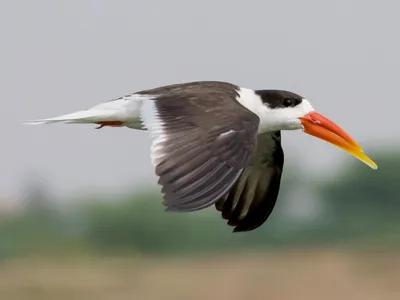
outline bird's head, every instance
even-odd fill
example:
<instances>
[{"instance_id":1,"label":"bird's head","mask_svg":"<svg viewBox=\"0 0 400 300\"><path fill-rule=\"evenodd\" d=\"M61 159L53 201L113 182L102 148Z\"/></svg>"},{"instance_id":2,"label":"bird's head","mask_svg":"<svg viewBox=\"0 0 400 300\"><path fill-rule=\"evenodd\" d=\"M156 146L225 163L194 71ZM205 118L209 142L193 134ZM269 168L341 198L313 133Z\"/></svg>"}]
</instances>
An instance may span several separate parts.
<instances>
[{"instance_id":1,"label":"bird's head","mask_svg":"<svg viewBox=\"0 0 400 300\"><path fill-rule=\"evenodd\" d=\"M355 142L353 138L340 127L332 121L315 111L311 104L307 99L289 91L277 90L259 90L255 92L262 100L263 107L260 118L260 127L269 130L294 130L301 129L306 133L330 143L338 147L354 156L372 168L377 170L377 165L366 155L363 152L362 148Z\"/></svg>"}]
</instances>

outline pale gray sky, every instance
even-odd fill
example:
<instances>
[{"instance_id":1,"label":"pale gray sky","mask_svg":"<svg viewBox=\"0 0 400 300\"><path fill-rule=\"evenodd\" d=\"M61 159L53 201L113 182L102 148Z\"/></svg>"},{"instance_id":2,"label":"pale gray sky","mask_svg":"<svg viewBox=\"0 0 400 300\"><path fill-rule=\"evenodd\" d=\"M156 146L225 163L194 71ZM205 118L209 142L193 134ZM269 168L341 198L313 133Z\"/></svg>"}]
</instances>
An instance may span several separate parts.
<instances>
[{"instance_id":1,"label":"pale gray sky","mask_svg":"<svg viewBox=\"0 0 400 300\"><path fill-rule=\"evenodd\" d=\"M37 118L50 117L78 110L135 91L172 83L196 80L225 80L250 88L273 88L288 89L301 94L309 99L317 110L338 123L363 145L368 154L368 145L381 145L385 139L399 138L398 114L400 107L397 88L400 76L399 1L334 0L249 1L213 0L192 1L180 0L105 1L93 0L57 1L1 0L0 5L0 68L2 113L0 132L2 143L0 178L0 195L11 197L17 193L25 177L32 173L43 175L57 193L67 194L92 188L120 190L145 183L156 184L148 153L150 143L146 133L123 129L108 128L94 131L94 126L68 125L34 126L20 125L23 121ZM286 152L286 167L298 166L313 176L328 172L347 156L337 148L299 132L290 132L283 135L283 145Z\"/></svg>"}]
</instances>

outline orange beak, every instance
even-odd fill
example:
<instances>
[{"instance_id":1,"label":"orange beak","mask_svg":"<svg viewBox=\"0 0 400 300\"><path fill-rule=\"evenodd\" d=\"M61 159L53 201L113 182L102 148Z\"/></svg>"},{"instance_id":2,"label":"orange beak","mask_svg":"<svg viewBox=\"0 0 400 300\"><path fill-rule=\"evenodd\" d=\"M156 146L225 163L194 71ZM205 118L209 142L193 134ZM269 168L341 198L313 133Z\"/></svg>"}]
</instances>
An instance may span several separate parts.
<instances>
[{"instance_id":1,"label":"orange beak","mask_svg":"<svg viewBox=\"0 0 400 300\"><path fill-rule=\"evenodd\" d=\"M377 169L377 166L368 156L364 154L361 148L346 132L333 122L328 119L320 114L316 112L312 112L300 118L300 120L304 128L304 132L313 136L317 137L338 147L352 155L360 160L369 166L373 169Z\"/></svg>"}]
</instances>

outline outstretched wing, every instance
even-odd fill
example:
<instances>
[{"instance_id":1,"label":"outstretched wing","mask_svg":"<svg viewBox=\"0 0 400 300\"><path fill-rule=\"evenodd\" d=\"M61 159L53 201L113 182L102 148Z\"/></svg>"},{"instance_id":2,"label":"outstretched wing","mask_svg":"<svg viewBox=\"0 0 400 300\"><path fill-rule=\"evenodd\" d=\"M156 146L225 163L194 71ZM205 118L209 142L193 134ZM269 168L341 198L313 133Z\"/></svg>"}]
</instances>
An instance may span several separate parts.
<instances>
[{"instance_id":1,"label":"outstretched wing","mask_svg":"<svg viewBox=\"0 0 400 300\"><path fill-rule=\"evenodd\" d=\"M282 172L283 168L284 156L281 144L281 137L280 130L272 133L265 133L258 136L258 146L249 164L244 170L239 178L228 194L221 199L216 204L216 209L222 213L222 217L227 220L229 225L234 227L234 232L247 231L253 230L262 225L268 218L273 210L278 196Z\"/></svg>"},{"instance_id":2,"label":"outstretched wing","mask_svg":"<svg viewBox=\"0 0 400 300\"><path fill-rule=\"evenodd\" d=\"M151 149L152 161L164 195L163 203L168 210L181 211L193 211L205 208L213 204L228 192L250 160L256 148L259 117L236 101L237 92L229 86L217 85L208 89L198 86L182 89L174 87L157 95L155 90L141 93L150 97L143 102L141 113L143 124L153 135L154 140Z\"/></svg>"}]
</instances>

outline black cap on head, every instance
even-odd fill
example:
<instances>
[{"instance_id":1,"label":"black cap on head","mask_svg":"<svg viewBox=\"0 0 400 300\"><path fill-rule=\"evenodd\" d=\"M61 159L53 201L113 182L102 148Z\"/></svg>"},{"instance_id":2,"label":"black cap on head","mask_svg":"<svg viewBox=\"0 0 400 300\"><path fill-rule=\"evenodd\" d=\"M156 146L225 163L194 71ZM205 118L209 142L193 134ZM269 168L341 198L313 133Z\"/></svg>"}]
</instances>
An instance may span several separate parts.
<instances>
[{"instance_id":1,"label":"black cap on head","mask_svg":"<svg viewBox=\"0 0 400 300\"><path fill-rule=\"evenodd\" d=\"M264 104L268 105L269 108L273 109L277 108L294 107L300 104L301 103L303 98L301 96L291 92L282 90L256 90L255 93L260 96Z\"/></svg>"}]
</instances>

